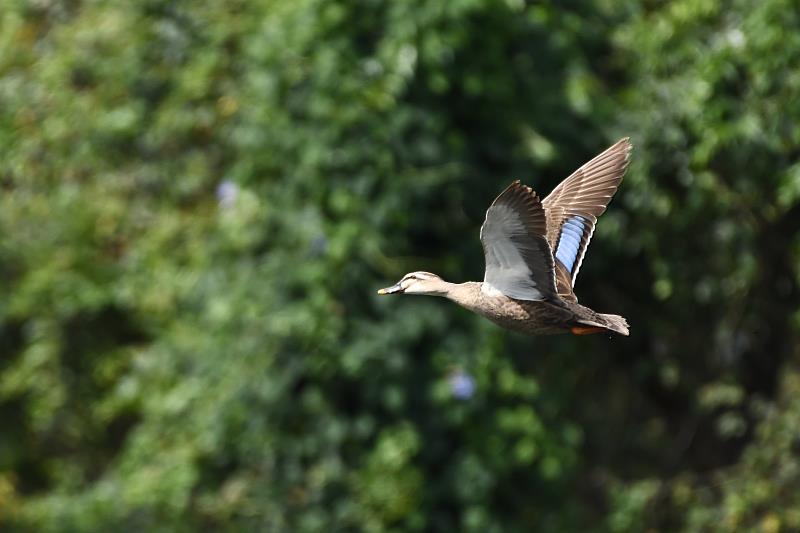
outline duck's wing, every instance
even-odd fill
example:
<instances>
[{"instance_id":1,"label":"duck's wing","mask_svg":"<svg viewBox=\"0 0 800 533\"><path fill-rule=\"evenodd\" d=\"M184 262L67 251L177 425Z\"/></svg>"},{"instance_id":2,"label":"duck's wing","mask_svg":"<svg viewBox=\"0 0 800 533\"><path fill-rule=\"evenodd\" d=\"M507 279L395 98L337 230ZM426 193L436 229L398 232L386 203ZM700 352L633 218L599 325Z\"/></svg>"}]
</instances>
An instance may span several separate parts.
<instances>
[{"instance_id":1,"label":"duck's wing","mask_svg":"<svg viewBox=\"0 0 800 533\"><path fill-rule=\"evenodd\" d=\"M628 164L630 152L632 147L628 138L624 138L582 166L562 182L543 200L542 205L546 214L547 228L547 240L554 251L557 292L565 299L578 301L573 292L574 283L593 233L597 218L603 213L622 180Z\"/></svg>"},{"instance_id":2,"label":"duck's wing","mask_svg":"<svg viewBox=\"0 0 800 533\"><path fill-rule=\"evenodd\" d=\"M546 236L547 228L546 216L539 198L530 188L515 181L497 197L487 211L480 236L484 251L486 264L484 283L511 298L536 301L555 296L555 281L552 252Z\"/></svg>"}]
</instances>

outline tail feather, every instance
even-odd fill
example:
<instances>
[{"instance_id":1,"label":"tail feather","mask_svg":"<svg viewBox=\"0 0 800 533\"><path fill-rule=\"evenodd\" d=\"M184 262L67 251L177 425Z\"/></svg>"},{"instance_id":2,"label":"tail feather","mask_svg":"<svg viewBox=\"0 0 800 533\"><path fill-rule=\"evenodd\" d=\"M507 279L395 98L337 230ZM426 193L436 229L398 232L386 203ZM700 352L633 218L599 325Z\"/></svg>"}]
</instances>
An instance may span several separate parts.
<instances>
[{"instance_id":1,"label":"tail feather","mask_svg":"<svg viewBox=\"0 0 800 533\"><path fill-rule=\"evenodd\" d=\"M626 319L619 315L605 314L597 314L602 319L600 321L605 328L625 336L629 336L629 327Z\"/></svg>"}]
</instances>

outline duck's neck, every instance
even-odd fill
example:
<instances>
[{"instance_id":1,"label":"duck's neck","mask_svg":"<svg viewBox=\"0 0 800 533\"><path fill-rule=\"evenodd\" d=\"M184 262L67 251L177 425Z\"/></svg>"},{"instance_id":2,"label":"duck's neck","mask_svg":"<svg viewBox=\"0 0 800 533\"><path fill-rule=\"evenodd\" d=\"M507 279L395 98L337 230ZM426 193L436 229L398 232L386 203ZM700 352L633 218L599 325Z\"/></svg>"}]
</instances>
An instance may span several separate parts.
<instances>
[{"instance_id":1,"label":"duck's neck","mask_svg":"<svg viewBox=\"0 0 800 533\"><path fill-rule=\"evenodd\" d=\"M407 294L416 294L445 297L450 298L451 293L457 290L458 284L451 283L440 279L434 279L426 282L424 286L417 289L412 286L412 290L407 291Z\"/></svg>"},{"instance_id":2,"label":"duck's neck","mask_svg":"<svg viewBox=\"0 0 800 533\"><path fill-rule=\"evenodd\" d=\"M443 282L446 286L446 291L439 294L458 304L469 309L473 308L480 296L480 282L468 282L457 284L453 283Z\"/></svg>"}]
</instances>

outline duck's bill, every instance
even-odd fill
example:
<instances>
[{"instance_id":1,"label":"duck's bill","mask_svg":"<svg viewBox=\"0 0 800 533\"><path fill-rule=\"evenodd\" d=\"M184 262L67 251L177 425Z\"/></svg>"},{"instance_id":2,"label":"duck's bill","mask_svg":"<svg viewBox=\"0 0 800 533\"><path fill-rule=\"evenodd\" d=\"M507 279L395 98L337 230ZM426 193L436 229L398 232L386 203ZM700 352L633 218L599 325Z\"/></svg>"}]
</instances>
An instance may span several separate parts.
<instances>
[{"instance_id":1,"label":"duck's bill","mask_svg":"<svg viewBox=\"0 0 800 533\"><path fill-rule=\"evenodd\" d=\"M400 284L400 282L390 287L380 289L377 291L379 295L386 295L390 294L401 293L405 291Z\"/></svg>"}]
</instances>

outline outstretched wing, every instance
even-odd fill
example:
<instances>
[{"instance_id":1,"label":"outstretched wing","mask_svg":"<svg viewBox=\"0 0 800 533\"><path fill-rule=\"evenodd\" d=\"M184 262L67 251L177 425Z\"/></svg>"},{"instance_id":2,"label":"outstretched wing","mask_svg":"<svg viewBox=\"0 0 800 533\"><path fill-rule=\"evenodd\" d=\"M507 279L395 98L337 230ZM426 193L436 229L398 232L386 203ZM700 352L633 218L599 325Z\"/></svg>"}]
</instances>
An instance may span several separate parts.
<instances>
[{"instance_id":1,"label":"outstretched wing","mask_svg":"<svg viewBox=\"0 0 800 533\"><path fill-rule=\"evenodd\" d=\"M542 202L547 222L547 240L554 251L557 292L565 299L577 301L572 288L594 230L597 218L603 213L622 180L628 164L630 152L632 147L628 138L624 138L582 166L555 188Z\"/></svg>"},{"instance_id":2,"label":"outstretched wing","mask_svg":"<svg viewBox=\"0 0 800 533\"><path fill-rule=\"evenodd\" d=\"M542 300L555 294L555 282L552 251L546 236L547 226L546 217L540 199L530 188L515 181L497 197L487 211L480 235L484 250L486 265L484 283L509 297L524 300Z\"/></svg>"}]
</instances>

